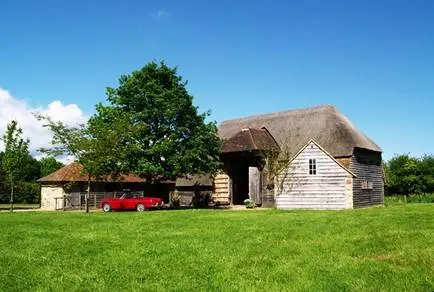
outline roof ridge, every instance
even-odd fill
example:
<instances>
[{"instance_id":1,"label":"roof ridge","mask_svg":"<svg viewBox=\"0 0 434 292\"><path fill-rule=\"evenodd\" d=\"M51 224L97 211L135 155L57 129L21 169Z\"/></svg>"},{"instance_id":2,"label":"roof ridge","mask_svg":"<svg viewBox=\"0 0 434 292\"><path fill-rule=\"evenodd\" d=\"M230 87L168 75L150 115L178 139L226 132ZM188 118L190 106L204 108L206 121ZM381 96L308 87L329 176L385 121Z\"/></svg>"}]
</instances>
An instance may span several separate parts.
<instances>
[{"instance_id":1,"label":"roof ridge","mask_svg":"<svg viewBox=\"0 0 434 292\"><path fill-rule=\"evenodd\" d=\"M259 114L249 116L245 116L227 120L222 121L220 124L224 124L228 122L233 122L261 118L279 116L283 115L292 114L299 112L317 111L325 109L336 109L336 107L332 105L328 104L324 105L315 106L304 108L300 108L290 109L282 111Z\"/></svg>"}]
</instances>

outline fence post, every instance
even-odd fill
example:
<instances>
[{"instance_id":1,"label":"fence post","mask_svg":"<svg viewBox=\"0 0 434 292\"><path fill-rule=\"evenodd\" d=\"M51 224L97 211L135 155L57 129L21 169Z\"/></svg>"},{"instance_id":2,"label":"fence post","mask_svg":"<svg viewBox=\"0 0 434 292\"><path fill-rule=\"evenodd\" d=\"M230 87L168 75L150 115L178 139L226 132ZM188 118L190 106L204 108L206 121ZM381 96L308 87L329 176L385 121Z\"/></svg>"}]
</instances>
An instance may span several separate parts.
<instances>
[{"instance_id":1,"label":"fence post","mask_svg":"<svg viewBox=\"0 0 434 292\"><path fill-rule=\"evenodd\" d=\"M66 201L65 203L66 199L66 195L63 195L63 211L65 211L65 205Z\"/></svg>"},{"instance_id":2,"label":"fence post","mask_svg":"<svg viewBox=\"0 0 434 292\"><path fill-rule=\"evenodd\" d=\"M94 192L94 207L96 210L97 206L97 199L96 192Z\"/></svg>"}]
</instances>

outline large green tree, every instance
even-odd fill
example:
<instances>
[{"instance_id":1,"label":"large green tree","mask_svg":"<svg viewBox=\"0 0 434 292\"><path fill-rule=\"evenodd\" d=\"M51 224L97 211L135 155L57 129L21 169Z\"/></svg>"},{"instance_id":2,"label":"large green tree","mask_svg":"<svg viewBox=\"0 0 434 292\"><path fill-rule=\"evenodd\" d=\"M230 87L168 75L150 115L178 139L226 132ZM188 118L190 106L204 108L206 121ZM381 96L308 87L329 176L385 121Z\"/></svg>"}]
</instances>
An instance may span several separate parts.
<instances>
[{"instance_id":1,"label":"large green tree","mask_svg":"<svg viewBox=\"0 0 434 292\"><path fill-rule=\"evenodd\" d=\"M14 195L14 191L17 183L24 179L26 173L24 167L26 160L28 160L30 155L28 149L29 140L24 140L22 137L22 129L18 125L17 121L11 121L7 126L7 130L3 137L3 141L5 150L2 159L2 168L5 173L7 181L10 186L10 211L13 212Z\"/></svg>"},{"instance_id":2,"label":"large green tree","mask_svg":"<svg viewBox=\"0 0 434 292\"><path fill-rule=\"evenodd\" d=\"M141 69L120 77L118 88L107 88L107 93L109 105L98 105L94 120L102 120L108 123L113 123L112 119L115 114L127 116L134 131L130 136L130 144L122 160L122 165L128 170L132 171L141 176L156 180L176 177L191 173L213 173L220 167L219 152L220 143L215 122L206 122L210 112L200 113L197 107L193 105L193 96L187 92L187 84L177 72L177 68L170 68L164 62L158 63L150 62Z\"/></svg>"}]
</instances>

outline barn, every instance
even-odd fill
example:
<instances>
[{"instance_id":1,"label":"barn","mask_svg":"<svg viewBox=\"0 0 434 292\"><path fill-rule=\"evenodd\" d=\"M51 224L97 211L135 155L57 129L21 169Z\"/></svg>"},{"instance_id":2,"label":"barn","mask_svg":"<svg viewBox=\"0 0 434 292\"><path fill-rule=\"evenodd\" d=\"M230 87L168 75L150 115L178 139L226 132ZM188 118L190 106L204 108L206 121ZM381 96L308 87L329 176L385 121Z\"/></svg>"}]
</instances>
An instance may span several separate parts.
<instances>
[{"instance_id":1,"label":"barn","mask_svg":"<svg viewBox=\"0 0 434 292\"><path fill-rule=\"evenodd\" d=\"M224 166L222 171L213 175L193 175L175 180L154 184L132 174L122 176L114 181L109 176L100 181L93 181L90 199L91 205L96 207L102 198L114 196L126 189L141 194L150 194L160 196L165 202L169 202L173 190L178 191L181 206L206 206L210 197L216 205L242 205L245 199L250 199L260 206L284 209L350 209L384 204L384 183L381 148L351 123L349 119L331 105L279 112L224 121L219 126L219 135L223 142L220 155ZM82 165L73 163L39 180L41 184L41 209L52 210L82 205L86 188L87 177L82 176Z\"/></svg>"},{"instance_id":2,"label":"barn","mask_svg":"<svg viewBox=\"0 0 434 292\"><path fill-rule=\"evenodd\" d=\"M384 204L384 187L381 148L351 123L349 119L331 105L279 112L224 121L219 126L219 134L223 141L221 156L225 166L224 171L216 176L214 198L221 203L240 204L244 199L249 198L255 201L257 205L272 206L282 209L300 208L305 209L340 209L357 208Z\"/></svg>"}]
</instances>

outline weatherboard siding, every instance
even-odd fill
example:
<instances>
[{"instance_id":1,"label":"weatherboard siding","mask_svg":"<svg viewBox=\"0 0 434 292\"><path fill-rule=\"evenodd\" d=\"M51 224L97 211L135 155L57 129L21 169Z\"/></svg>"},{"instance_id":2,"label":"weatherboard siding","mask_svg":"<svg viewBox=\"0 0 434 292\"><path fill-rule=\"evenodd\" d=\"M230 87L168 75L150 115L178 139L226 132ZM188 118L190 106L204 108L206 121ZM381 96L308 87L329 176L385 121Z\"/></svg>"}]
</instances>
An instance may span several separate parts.
<instances>
[{"instance_id":1,"label":"weatherboard siding","mask_svg":"<svg viewBox=\"0 0 434 292\"><path fill-rule=\"evenodd\" d=\"M355 208L366 207L374 205L382 205L384 202L384 185L381 153L363 149L355 148L351 162L351 171L358 177L354 179L353 188L353 199ZM372 189L363 189L362 184L364 180L366 180L372 183Z\"/></svg>"},{"instance_id":2,"label":"weatherboard siding","mask_svg":"<svg viewBox=\"0 0 434 292\"><path fill-rule=\"evenodd\" d=\"M277 178L275 186L276 207L280 209L341 209L352 208L352 175L338 164L319 147L315 143L311 142L290 164ZM316 159L316 167L317 171L316 175L309 175L309 159Z\"/></svg>"}]
</instances>

